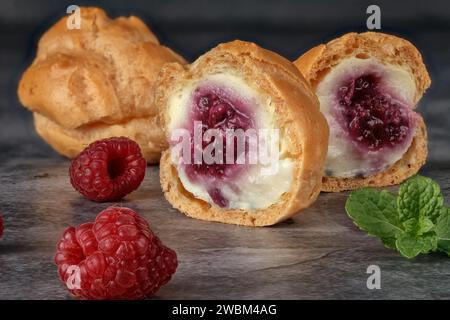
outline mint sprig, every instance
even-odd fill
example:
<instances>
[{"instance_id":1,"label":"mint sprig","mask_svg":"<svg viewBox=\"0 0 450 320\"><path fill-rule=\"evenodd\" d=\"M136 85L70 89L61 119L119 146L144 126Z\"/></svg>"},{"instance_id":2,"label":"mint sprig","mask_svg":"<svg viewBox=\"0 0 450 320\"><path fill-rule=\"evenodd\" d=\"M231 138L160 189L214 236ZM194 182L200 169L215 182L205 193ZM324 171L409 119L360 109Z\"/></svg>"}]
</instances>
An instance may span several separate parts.
<instances>
[{"instance_id":1,"label":"mint sprig","mask_svg":"<svg viewBox=\"0 0 450 320\"><path fill-rule=\"evenodd\" d=\"M450 208L444 206L444 200L438 184L429 178L417 175L404 182L400 187L398 195L393 194L385 190L381 191L371 188L363 188L352 192L347 200L345 207L348 215L358 227L372 236L378 237L386 247L398 250L404 257L413 258L419 254L440 251L450 254Z\"/></svg>"},{"instance_id":2,"label":"mint sprig","mask_svg":"<svg viewBox=\"0 0 450 320\"><path fill-rule=\"evenodd\" d=\"M346 203L346 210L348 214L359 227L370 235L378 237L388 248L395 248L396 235L403 231L397 211L397 207L396 196L385 190L380 192L371 188L364 188L352 192L349 197ZM367 214L369 212L372 214Z\"/></svg>"},{"instance_id":3,"label":"mint sprig","mask_svg":"<svg viewBox=\"0 0 450 320\"><path fill-rule=\"evenodd\" d=\"M435 230L437 238L437 245L439 250L445 252L450 256L450 208L446 207L442 208L441 213L437 220Z\"/></svg>"}]
</instances>

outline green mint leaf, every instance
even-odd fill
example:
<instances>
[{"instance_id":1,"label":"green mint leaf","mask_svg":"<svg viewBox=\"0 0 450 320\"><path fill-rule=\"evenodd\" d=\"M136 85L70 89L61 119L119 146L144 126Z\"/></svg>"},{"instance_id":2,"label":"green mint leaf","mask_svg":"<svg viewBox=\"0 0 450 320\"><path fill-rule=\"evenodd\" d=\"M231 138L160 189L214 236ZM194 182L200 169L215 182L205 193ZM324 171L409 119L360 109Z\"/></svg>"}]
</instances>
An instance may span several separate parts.
<instances>
[{"instance_id":1,"label":"green mint leaf","mask_svg":"<svg viewBox=\"0 0 450 320\"><path fill-rule=\"evenodd\" d=\"M380 238L380 239L384 245L384 246L388 248L397 250L396 243L396 238L394 237L391 237L387 238Z\"/></svg>"},{"instance_id":2,"label":"green mint leaf","mask_svg":"<svg viewBox=\"0 0 450 320\"><path fill-rule=\"evenodd\" d=\"M427 253L431 251L436 250L437 246L437 238L435 234L431 232L420 236L406 232L404 232L397 235L396 246L400 253L404 256L408 258L413 258L421 253Z\"/></svg>"},{"instance_id":3,"label":"green mint leaf","mask_svg":"<svg viewBox=\"0 0 450 320\"><path fill-rule=\"evenodd\" d=\"M438 219L436 224L435 231L437 238L437 242L438 250L442 251L446 253L450 256L450 208L446 207L441 209L441 214Z\"/></svg>"},{"instance_id":4,"label":"green mint leaf","mask_svg":"<svg viewBox=\"0 0 450 320\"><path fill-rule=\"evenodd\" d=\"M397 204L401 220L406 230L410 233L420 235L430 230L437 218L443 205L443 198L440 192L440 188L438 184L429 178L418 175L416 175L402 184L399 190L399 195L397 199Z\"/></svg>"},{"instance_id":5,"label":"green mint leaf","mask_svg":"<svg viewBox=\"0 0 450 320\"><path fill-rule=\"evenodd\" d=\"M439 250L445 252L450 256L450 208L444 206L442 196L439 185L429 178L418 175L409 179L401 185L397 196L385 190L380 192L372 188L364 188L352 192L347 200L345 207L348 215L358 227L365 231L370 235L379 237L386 247L396 249L405 257L412 258L420 254Z\"/></svg>"},{"instance_id":6,"label":"green mint leaf","mask_svg":"<svg viewBox=\"0 0 450 320\"><path fill-rule=\"evenodd\" d=\"M406 232L410 232L419 235L421 235L427 232L432 230L434 226L434 224L430 219L426 217L422 217L419 224L418 221L416 218L411 218L403 222L403 226L404 226Z\"/></svg>"},{"instance_id":7,"label":"green mint leaf","mask_svg":"<svg viewBox=\"0 0 450 320\"><path fill-rule=\"evenodd\" d=\"M349 216L358 227L365 231L370 235L379 237L388 248L395 248L395 238L398 233L403 232L397 209L396 196L385 190L380 192L372 188L364 188L352 192L346 202L345 208Z\"/></svg>"}]
</instances>

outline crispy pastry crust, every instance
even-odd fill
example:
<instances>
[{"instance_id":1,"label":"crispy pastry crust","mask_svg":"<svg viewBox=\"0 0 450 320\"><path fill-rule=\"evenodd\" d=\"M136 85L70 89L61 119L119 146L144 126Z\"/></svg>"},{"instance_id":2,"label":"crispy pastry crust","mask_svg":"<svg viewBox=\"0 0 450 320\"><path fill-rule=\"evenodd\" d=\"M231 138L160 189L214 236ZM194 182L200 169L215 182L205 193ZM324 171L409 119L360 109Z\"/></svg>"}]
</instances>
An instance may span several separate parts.
<instances>
[{"instance_id":1,"label":"crispy pastry crust","mask_svg":"<svg viewBox=\"0 0 450 320\"><path fill-rule=\"evenodd\" d=\"M18 93L21 103L32 112L40 114L64 130L77 130L77 140L90 142L89 137L95 137L89 129L85 133L83 128L93 126L120 125L131 130L126 136L134 136L142 126L134 127L139 119L147 118L156 124L156 120L152 120L158 113L154 106L154 83L163 64L169 62L185 63L184 59L169 49L160 45L156 37L140 19L132 16L110 19L103 10L96 8L81 8L81 28L70 30L66 25L68 17L64 17L47 31L40 39L36 57L32 64L24 73L19 84ZM58 139L60 147L56 149L65 155L72 155L81 151L66 139L54 138L45 133L46 128L38 124L41 135L53 146ZM154 146L161 146L161 134L149 137ZM104 134L108 131L115 132L114 128L102 130ZM162 149L155 149L150 153L160 153ZM152 156L148 160L153 163L157 157ZM146 145L142 148L151 148Z\"/></svg>"},{"instance_id":2,"label":"crispy pastry crust","mask_svg":"<svg viewBox=\"0 0 450 320\"><path fill-rule=\"evenodd\" d=\"M311 49L298 58L294 63L314 89L327 73L331 69L344 59L355 56L360 57L372 57L384 64L392 64L403 68L413 75L416 86L416 93L414 99L414 105L418 102L431 83L428 73L418 50L409 41L387 34L370 32L360 34L349 33L326 44L322 44ZM422 118L418 117L418 122L412 144L408 150L402 158L385 171L366 177L345 178L329 177L323 177L322 191L335 192L354 189L366 186L384 186L397 184L417 173L420 168L425 163L427 155L427 140L426 127Z\"/></svg>"},{"instance_id":3,"label":"crispy pastry crust","mask_svg":"<svg viewBox=\"0 0 450 320\"><path fill-rule=\"evenodd\" d=\"M296 161L293 180L290 191L282 195L278 202L265 209L250 211L231 209L224 209L196 198L184 188L178 177L177 168L171 163L170 150L163 152L160 164L160 175L162 188L167 199L173 206L188 216L204 220L250 226L264 226L271 225L295 215L299 210L308 206L315 200L320 191L321 180L328 142L328 127L325 119L319 110L318 101L307 83L293 64L275 53L263 49L252 43L233 41L216 47L201 57L190 66L184 67L178 64L168 64L161 70L156 97L156 103L160 113L161 121L168 137L170 133L167 126L169 122L168 99L190 81L199 79L208 74L221 73L229 73L239 76L255 89L264 97L270 97L272 102L268 108L278 127L285 131L280 135L287 148L287 155Z\"/></svg>"},{"instance_id":4,"label":"crispy pastry crust","mask_svg":"<svg viewBox=\"0 0 450 320\"><path fill-rule=\"evenodd\" d=\"M142 153L148 163L158 163L161 155L161 150L168 148L165 137L157 122L157 117L141 118L132 119L123 123L111 124L112 125L102 124L94 124L75 129L68 129L59 125L38 113L34 113L34 122L37 133L50 145L59 153L67 157L72 158L77 155L92 142L114 136L125 136L135 141L140 145ZM150 141L155 141L159 145L150 144Z\"/></svg>"}]
</instances>

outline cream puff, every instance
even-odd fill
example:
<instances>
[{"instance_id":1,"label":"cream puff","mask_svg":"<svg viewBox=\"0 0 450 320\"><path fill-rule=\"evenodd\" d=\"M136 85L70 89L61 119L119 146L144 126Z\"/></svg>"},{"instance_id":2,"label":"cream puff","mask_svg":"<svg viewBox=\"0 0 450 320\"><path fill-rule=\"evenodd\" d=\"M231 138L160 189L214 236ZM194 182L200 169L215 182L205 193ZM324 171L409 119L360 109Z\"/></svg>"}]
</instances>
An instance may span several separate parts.
<instances>
[{"instance_id":1,"label":"cream puff","mask_svg":"<svg viewBox=\"0 0 450 320\"><path fill-rule=\"evenodd\" d=\"M414 109L431 82L419 51L408 41L394 36L381 33L368 32L363 34L349 33L326 44L320 45L310 50L297 59L294 63L309 82L319 99L321 112L325 115L330 129L330 136L322 190L331 192L354 189L365 186L384 186L396 184L415 174L426 161L427 151L427 138L426 129L423 119Z\"/></svg>"},{"instance_id":2,"label":"cream puff","mask_svg":"<svg viewBox=\"0 0 450 320\"><path fill-rule=\"evenodd\" d=\"M235 41L217 46L186 67L178 63L167 64L161 71L157 86L155 102L160 113L160 121L166 133L169 149L163 152L160 165L161 184L166 198L173 206L188 216L204 220L251 226L262 226L271 225L288 218L310 205L316 198L320 191L328 138L328 127L325 119L319 110L318 101L311 88L294 65L279 55L248 42Z\"/></svg>"},{"instance_id":3,"label":"cream puff","mask_svg":"<svg viewBox=\"0 0 450 320\"><path fill-rule=\"evenodd\" d=\"M157 38L140 19L132 16L110 19L102 9L82 7L80 29L67 29L67 17L64 17L47 31L40 39L36 57L31 65L24 73L19 84L18 93L21 103L35 114L35 125L38 133L61 154L72 157L85 148L93 139L110 137L117 133L137 140L148 162L157 164L161 152L166 146L156 119L157 111L154 104L154 83L162 65L168 62L185 63L184 59L170 49L160 45Z\"/></svg>"}]
</instances>

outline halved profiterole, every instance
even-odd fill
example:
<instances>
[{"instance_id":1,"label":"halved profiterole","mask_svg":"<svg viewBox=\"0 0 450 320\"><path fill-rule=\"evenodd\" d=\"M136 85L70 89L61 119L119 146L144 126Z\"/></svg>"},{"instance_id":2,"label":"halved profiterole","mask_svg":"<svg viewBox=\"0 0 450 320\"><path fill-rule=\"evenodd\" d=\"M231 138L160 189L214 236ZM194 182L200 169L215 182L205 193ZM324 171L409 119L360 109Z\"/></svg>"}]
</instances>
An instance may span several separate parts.
<instances>
[{"instance_id":1,"label":"halved profiterole","mask_svg":"<svg viewBox=\"0 0 450 320\"><path fill-rule=\"evenodd\" d=\"M189 66L173 63L166 65L160 74L155 100L160 111L160 116L170 147L162 156L160 169L161 183L166 197L173 206L189 216L199 219L251 226L271 225L290 217L311 204L316 198L320 190L329 132L326 120L319 110L318 100L301 74L291 62L272 52L261 48L253 43L235 41L218 46L202 56ZM261 139L262 132L278 132L277 157L268 163L247 161L230 163L226 161L226 153L233 152L233 159L239 158L236 145L227 149L226 135L237 130L247 131L253 129ZM207 149L210 140L224 142L211 153L223 160L210 163L203 156L199 162L193 159L198 147ZM186 158L179 146L180 129L189 134L192 153ZM201 133L207 134L209 129L216 129L214 139L204 137L199 145L195 144L195 133L197 124L201 124ZM248 159L251 143L247 143L242 151Z\"/></svg>"},{"instance_id":2,"label":"halved profiterole","mask_svg":"<svg viewBox=\"0 0 450 320\"><path fill-rule=\"evenodd\" d=\"M414 109L431 82L419 51L410 42L397 37L381 33L368 32L360 34L350 33L334 40L311 49L294 62L314 89L320 102L320 108L327 120L330 128L330 137L322 191L340 191L366 186L384 186L398 183L415 174L426 161L427 151L426 127L422 118Z\"/></svg>"}]
</instances>

